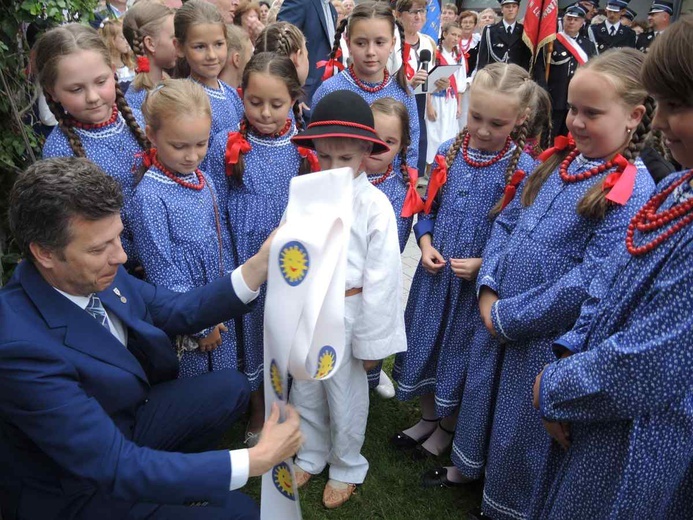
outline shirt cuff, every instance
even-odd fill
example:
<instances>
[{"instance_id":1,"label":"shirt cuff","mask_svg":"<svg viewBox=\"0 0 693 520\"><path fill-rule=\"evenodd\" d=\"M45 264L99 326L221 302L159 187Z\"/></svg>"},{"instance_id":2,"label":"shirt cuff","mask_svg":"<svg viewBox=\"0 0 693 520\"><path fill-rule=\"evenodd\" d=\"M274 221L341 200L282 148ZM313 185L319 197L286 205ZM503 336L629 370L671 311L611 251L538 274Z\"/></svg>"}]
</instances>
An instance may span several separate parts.
<instances>
[{"instance_id":1,"label":"shirt cuff","mask_svg":"<svg viewBox=\"0 0 693 520\"><path fill-rule=\"evenodd\" d=\"M247 304L251 302L258 297L260 290L255 291L251 290L246 283L242 275L241 267L237 267L231 274L231 283L236 295L242 303Z\"/></svg>"},{"instance_id":2,"label":"shirt cuff","mask_svg":"<svg viewBox=\"0 0 693 520\"><path fill-rule=\"evenodd\" d=\"M229 450L231 466L231 471L230 490L232 491L243 487L247 482L249 475L249 458L248 449L239 449L230 451Z\"/></svg>"}]
</instances>

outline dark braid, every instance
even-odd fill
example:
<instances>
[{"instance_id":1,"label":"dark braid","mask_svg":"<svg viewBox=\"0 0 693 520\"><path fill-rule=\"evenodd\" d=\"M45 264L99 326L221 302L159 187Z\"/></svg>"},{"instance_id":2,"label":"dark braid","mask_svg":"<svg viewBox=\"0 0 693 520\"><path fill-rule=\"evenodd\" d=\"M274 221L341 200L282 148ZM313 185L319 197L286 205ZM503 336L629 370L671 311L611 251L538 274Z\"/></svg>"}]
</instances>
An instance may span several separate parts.
<instances>
[{"instance_id":1,"label":"dark braid","mask_svg":"<svg viewBox=\"0 0 693 520\"><path fill-rule=\"evenodd\" d=\"M288 57L292 55L292 46L287 34L286 31L280 30L278 33L276 43L277 41L277 51Z\"/></svg>"},{"instance_id":2,"label":"dark braid","mask_svg":"<svg viewBox=\"0 0 693 520\"><path fill-rule=\"evenodd\" d=\"M624 157L630 162L634 162L638 158L647 138L650 133L652 121L656 110L656 104L653 98L648 95L644 103L645 111L638 126L633 133L630 141L626 149L623 153Z\"/></svg>"},{"instance_id":3,"label":"dark braid","mask_svg":"<svg viewBox=\"0 0 693 520\"><path fill-rule=\"evenodd\" d=\"M241 150L239 153L238 163L231 165L232 172L228 179L236 186L243 187L243 176L245 168L244 154ZM244 115L240 125L239 132L243 138L247 140L247 136L249 124L248 118Z\"/></svg>"},{"instance_id":4,"label":"dark braid","mask_svg":"<svg viewBox=\"0 0 693 520\"><path fill-rule=\"evenodd\" d=\"M517 168L517 165L524 149L531 124L528 116L520 126L516 128L514 140L516 146L508 162L505 173L505 183L506 187L510 183L511 179ZM502 197L490 211L490 216L495 217L502 209L503 197ZM530 172L524 172L527 174Z\"/></svg>"},{"instance_id":5,"label":"dark braid","mask_svg":"<svg viewBox=\"0 0 693 520\"><path fill-rule=\"evenodd\" d=\"M397 20L395 20L395 24L399 34L400 38L400 43L401 49L400 49L402 64L397 73L396 78L397 82L402 89L409 95L411 95L411 93L406 75L406 68L404 48L405 48L405 34L404 29L401 23Z\"/></svg>"},{"instance_id":6,"label":"dark braid","mask_svg":"<svg viewBox=\"0 0 693 520\"><path fill-rule=\"evenodd\" d=\"M400 160L400 170L404 184L408 186L410 183L408 168L407 161L407 146L403 145L401 149L399 154Z\"/></svg>"},{"instance_id":7,"label":"dark braid","mask_svg":"<svg viewBox=\"0 0 693 520\"><path fill-rule=\"evenodd\" d=\"M126 123L132 133L143 150L146 150L150 148L150 144L144 131L140 127L135 118L131 108L130 108L118 83L116 82L115 86L116 96L116 104Z\"/></svg>"},{"instance_id":8,"label":"dark braid","mask_svg":"<svg viewBox=\"0 0 693 520\"><path fill-rule=\"evenodd\" d=\"M83 146L80 138L74 128L69 122L70 118L65 112L62 106L47 93L45 95L48 106L55 117L60 128L67 138L70 147L76 157L86 158L86 152Z\"/></svg>"},{"instance_id":9,"label":"dark braid","mask_svg":"<svg viewBox=\"0 0 693 520\"><path fill-rule=\"evenodd\" d=\"M329 59L334 59L337 53L340 48L340 43L342 35L346 29L348 24L348 16L340 22L335 31L333 46L329 55Z\"/></svg>"},{"instance_id":10,"label":"dark braid","mask_svg":"<svg viewBox=\"0 0 693 520\"><path fill-rule=\"evenodd\" d=\"M296 128L300 131L304 130L305 123L303 118L302 111L300 105L301 104L298 99L293 105L292 109L295 118L295 122Z\"/></svg>"}]
</instances>

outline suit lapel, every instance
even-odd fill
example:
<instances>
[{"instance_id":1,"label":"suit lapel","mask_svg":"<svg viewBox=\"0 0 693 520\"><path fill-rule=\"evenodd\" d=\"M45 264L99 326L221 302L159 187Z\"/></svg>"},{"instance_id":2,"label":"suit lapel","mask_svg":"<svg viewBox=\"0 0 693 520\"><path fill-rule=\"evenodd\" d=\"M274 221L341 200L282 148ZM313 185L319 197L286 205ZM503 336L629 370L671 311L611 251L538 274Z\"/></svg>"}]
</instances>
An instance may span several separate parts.
<instances>
[{"instance_id":1,"label":"suit lapel","mask_svg":"<svg viewBox=\"0 0 693 520\"><path fill-rule=\"evenodd\" d=\"M325 17L324 11L321 0L311 0L315 9L316 9L320 22L325 35L329 39L329 33L327 25L327 21ZM330 46L333 44L330 42Z\"/></svg>"},{"instance_id":2,"label":"suit lapel","mask_svg":"<svg viewBox=\"0 0 693 520\"><path fill-rule=\"evenodd\" d=\"M20 272L19 280L26 292L42 315L49 328L57 328L64 327L66 331L64 341L65 346L79 351L84 354L132 373L147 383L147 378L138 361L119 340L84 310L65 298L46 282L30 261L24 261L18 268Z\"/></svg>"}]
</instances>

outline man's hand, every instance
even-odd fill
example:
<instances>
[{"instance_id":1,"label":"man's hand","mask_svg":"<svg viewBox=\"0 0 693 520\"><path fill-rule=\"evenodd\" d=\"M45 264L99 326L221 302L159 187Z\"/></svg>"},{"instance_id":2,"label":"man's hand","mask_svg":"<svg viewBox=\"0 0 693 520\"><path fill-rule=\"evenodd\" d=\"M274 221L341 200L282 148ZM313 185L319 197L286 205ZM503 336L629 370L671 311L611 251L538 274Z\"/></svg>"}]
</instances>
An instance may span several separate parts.
<instances>
[{"instance_id":1,"label":"man's hand","mask_svg":"<svg viewBox=\"0 0 693 520\"><path fill-rule=\"evenodd\" d=\"M300 429L300 418L298 413L291 405L286 405L286 420L279 424L279 406L274 402L270 415L267 419L261 432L259 443L248 451L250 464L249 471L249 476L259 476L269 471L272 467L293 456L301 446L303 439Z\"/></svg>"},{"instance_id":2,"label":"man's hand","mask_svg":"<svg viewBox=\"0 0 693 520\"><path fill-rule=\"evenodd\" d=\"M206 336L197 340L199 352L209 352L215 349L220 346L222 342L221 337L221 332L227 332L228 328L222 323L214 327L212 331Z\"/></svg>"},{"instance_id":3,"label":"man's hand","mask_svg":"<svg viewBox=\"0 0 693 520\"><path fill-rule=\"evenodd\" d=\"M276 233L276 228L269 236L262 245L259 251L245 262L241 267L241 273L246 284L250 290L257 291L267 278L268 266L268 262L270 247Z\"/></svg>"},{"instance_id":4,"label":"man's hand","mask_svg":"<svg viewBox=\"0 0 693 520\"><path fill-rule=\"evenodd\" d=\"M429 121L434 122L437 120L437 113L432 103L427 103L427 107L426 111L427 113L427 117Z\"/></svg>"},{"instance_id":5,"label":"man's hand","mask_svg":"<svg viewBox=\"0 0 693 520\"><path fill-rule=\"evenodd\" d=\"M491 317L491 309L494 303L499 299L496 293L487 287L482 287L479 298L479 306L481 317L485 326L491 335L495 337L497 336Z\"/></svg>"},{"instance_id":6,"label":"man's hand","mask_svg":"<svg viewBox=\"0 0 693 520\"><path fill-rule=\"evenodd\" d=\"M481 266L482 260L481 258L467 258L465 259L450 259L451 268L456 277L469 281L475 281Z\"/></svg>"}]
</instances>

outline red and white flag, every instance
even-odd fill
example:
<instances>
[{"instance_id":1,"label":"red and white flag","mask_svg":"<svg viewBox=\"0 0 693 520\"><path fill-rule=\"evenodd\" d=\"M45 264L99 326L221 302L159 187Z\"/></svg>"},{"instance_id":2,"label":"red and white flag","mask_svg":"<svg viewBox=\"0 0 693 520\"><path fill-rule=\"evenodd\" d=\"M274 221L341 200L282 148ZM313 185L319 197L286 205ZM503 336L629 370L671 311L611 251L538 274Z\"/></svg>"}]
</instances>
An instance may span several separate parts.
<instances>
[{"instance_id":1,"label":"red and white flag","mask_svg":"<svg viewBox=\"0 0 693 520\"><path fill-rule=\"evenodd\" d=\"M533 60L534 61L542 47L555 39L557 30L558 10L558 0L530 0L525 15L523 23L524 27L522 39L532 52Z\"/></svg>"}]
</instances>

